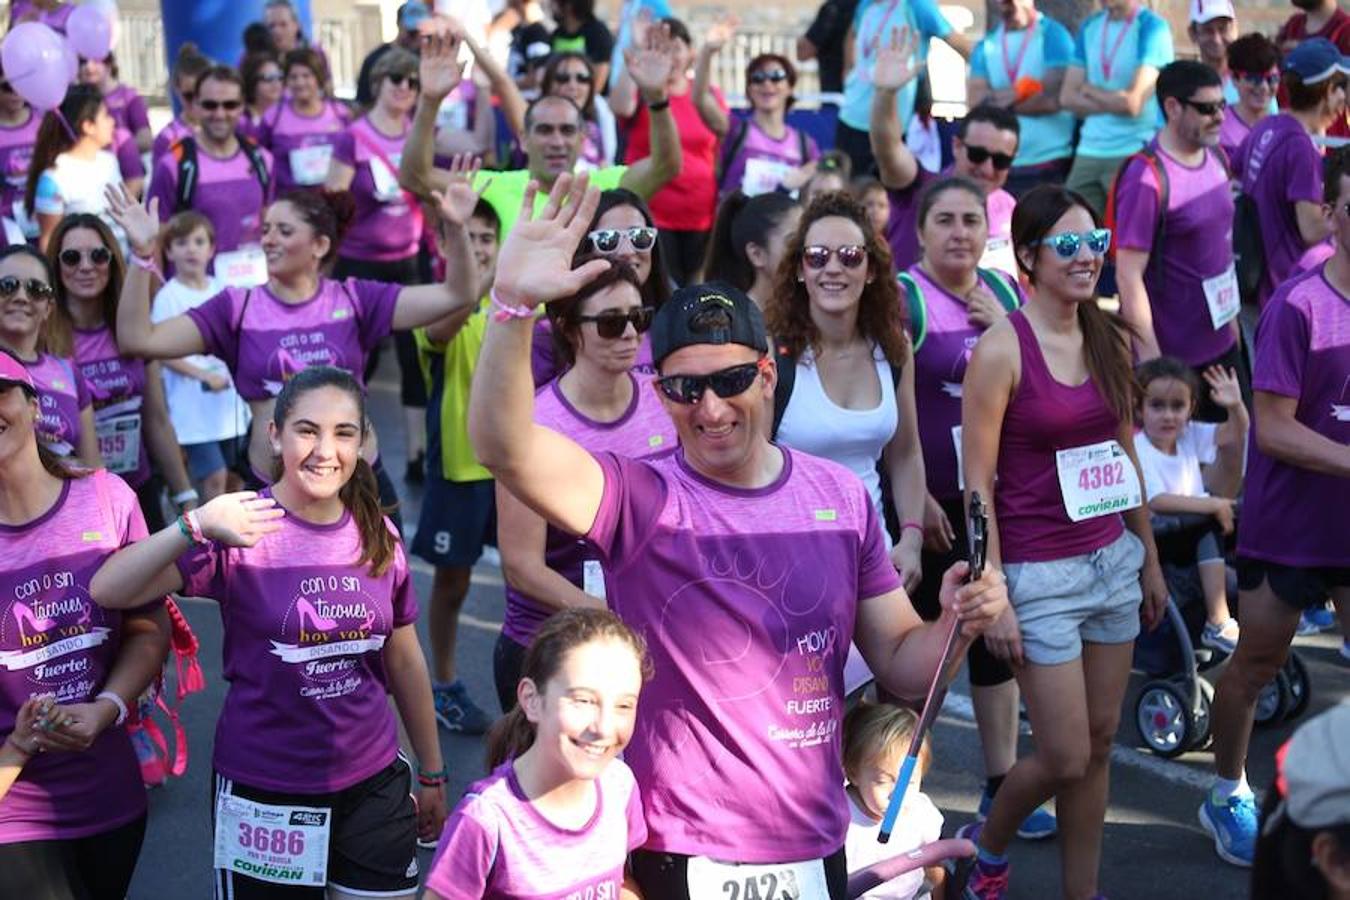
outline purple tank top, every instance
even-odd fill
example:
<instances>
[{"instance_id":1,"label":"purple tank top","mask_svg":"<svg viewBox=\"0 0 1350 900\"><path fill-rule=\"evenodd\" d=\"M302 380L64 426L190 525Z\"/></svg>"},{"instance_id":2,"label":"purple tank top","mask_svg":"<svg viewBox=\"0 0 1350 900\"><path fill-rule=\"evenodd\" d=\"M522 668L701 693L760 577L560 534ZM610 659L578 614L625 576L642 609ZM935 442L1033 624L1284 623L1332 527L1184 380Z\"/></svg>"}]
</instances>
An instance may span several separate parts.
<instances>
[{"instance_id":1,"label":"purple tank top","mask_svg":"<svg viewBox=\"0 0 1350 900\"><path fill-rule=\"evenodd\" d=\"M1123 532L1123 520L1118 512L1073 523L1066 512L1056 468L1057 451L1115 439L1120 425L1092 378L1073 388L1054 380L1032 328L1023 311L1017 310L1008 317L1017 335L1021 359L1021 378L1003 420L994 494L1003 563L1048 561L1089 553L1110 544Z\"/></svg>"}]
</instances>

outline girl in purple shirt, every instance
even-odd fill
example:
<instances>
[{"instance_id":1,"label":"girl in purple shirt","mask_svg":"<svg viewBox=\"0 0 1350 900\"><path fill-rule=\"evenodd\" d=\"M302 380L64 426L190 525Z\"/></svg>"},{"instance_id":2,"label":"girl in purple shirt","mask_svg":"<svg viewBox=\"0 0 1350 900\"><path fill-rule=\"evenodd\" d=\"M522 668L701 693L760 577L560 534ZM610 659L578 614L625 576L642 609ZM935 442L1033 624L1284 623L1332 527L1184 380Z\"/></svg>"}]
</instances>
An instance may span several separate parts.
<instances>
[{"instance_id":1,"label":"girl in purple shirt","mask_svg":"<svg viewBox=\"0 0 1350 900\"><path fill-rule=\"evenodd\" d=\"M111 52L105 60L81 59L78 77L81 83L94 85L101 91L108 109L117 125L118 131L133 138L138 154L151 151L153 140L145 101L135 89L118 81L118 66L115 58Z\"/></svg>"},{"instance_id":2,"label":"girl in purple shirt","mask_svg":"<svg viewBox=\"0 0 1350 900\"><path fill-rule=\"evenodd\" d=\"M23 206L25 189L38 131L42 116L34 111L3 78L0 71L0 180L0 216L13 220L28 238L37 237L37 226Z\"/></svg>"},{"instance_id":3,"label":"girl in purple shirt","mask_svg":"<svg viewBox=\"0 0 1350 900\"><path fill-rule=\"evenodd\" d=\"M416 635L417 604L403 547L381 509L374 473L359 455L367 420L363 389L352 374L329 367L313 367L292 378L277 400L268 431L281 459L281 476L266 494L227 493L111 558L90 584L92 597L107 609L129 608L169 591L211 598L219 604L225 636L223 670L230 685L217 726L214 755L217 895L244 898L311 897L316 886L338 894L412 898L417 886L416 840L433 838L445 821L444 768L434 722L427 668ZM400 755L391 694L420 764L417 802L409 795L410 763ZM289 889L277 883L277 868L303 873ZM327 855L312 849L316 840L327 844Z\"/></svg>"},{"instance_id":4,"label":"girl in purple shirt","mask_svg":"<svg viewBox=\"0 0 1350 900\"><path fill-rule=\"evenodd\" d=\"M471 786L447 822L426 883L428 900L562 900L581 897L618 900L632 884L625 870L627 854L648 840L642 805L632 771L618 757L634 732L638 698L649 664L643 639L611 613L601 609L572 609L556 614L542 626L526 654L513 708L488 737L488 761L493 773Z\"/></svg>"},{"instance_id":5,"label":"girl in purple shirt","mask_svg":"<svg viewBox=\"0 0 1350 900\"><path fill-rule=\"evenodd\" d=\"M37 424L40 442L57 456L75 460L89 468L101 468L103 463L98 446L91 395L87 383L72 359L47 352L44 328L56 305L51 266L47 259L25 244L0 250L0 346L13 352L30 371L39 394L40 416Z\"/></svg>"},{"instance_id":6,"label":"girl in purple shirt","mask_svg":"<svg viewBox=\"0 0 1350 900\"><path fill-rule=\"evenodd\" d=\"M300 48L287 53L283 60L287 95L264 118L258 129L257 140L274 153L276 193L281 196L297 188L319 188L327 180L334 146L340 133L348 126L350 115L345 105L328 98L324 88L328 77L328 70L321 56L311 48Z\"/></svg>"},{"instance_id":7,"label":"girl in purple shirt","mask_svg":"<svg viewBox=\"0 0 1350 900\"><path fill-rule=\"evenodd\" d=\"M94 604L87 589L96 568L119 548L146 535L135 496L120 479L105 471L72 470L38 443L39 393L18 358L0 349L0 661L0 729L8 752L24 766L0 805L0 871L6 897L85 897L109 900L126 896L146 826L146 799L135 754L123 726L129 708L157 675L168 648L169 625L160 597L147 595L139 607L122 612L107 611ZM24 705L36 695L49 696L57 705L43 716L45 727L26 733L17 718Z\"/></svg>"},{"instance_id":8,"label":"girl in purple shirt","mask_svg":"<svg viewBox=\"0 0 1350 900\"><path fill-rule=\"evenodd\" d=\"M1068 896L1094 896L1109 778L1109 754L1128 678L1141 613L1150 627L1159 620L1167 597L1141 492L1142 479L1133 445L1134 392L1128 327L1096 305L1096 284L1111 237L1085 198L1059 187L1042 185L1021 198L1012 217L1012 238L1017 261L1033 288L1026 305L986 331L968 363L962 389L962 437L965 490L994 498L989 521L989 564L1006 571L1011 605L984 637L991 653L1013 663L1035 733L1037 752L1013 765L994 798L986 821L958 831L980 845L978 862L957 877L958 894L968 874L971 896L1002 897L1008 882L1007 846L1026 817L1053 795L1063 827L1063 892Z\"/></svg>"}]
</instances>

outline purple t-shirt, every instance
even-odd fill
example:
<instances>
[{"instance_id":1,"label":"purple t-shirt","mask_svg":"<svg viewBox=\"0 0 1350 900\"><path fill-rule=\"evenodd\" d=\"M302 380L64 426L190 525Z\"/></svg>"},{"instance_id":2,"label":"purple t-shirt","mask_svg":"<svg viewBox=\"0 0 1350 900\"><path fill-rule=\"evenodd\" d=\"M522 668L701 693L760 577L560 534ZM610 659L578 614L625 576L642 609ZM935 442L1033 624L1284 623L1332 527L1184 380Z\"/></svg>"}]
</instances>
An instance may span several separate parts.
<instances>
[{"instance_id":1,"label":"purple t-shirt","mask_svg":"<svg viewBox=\"0 0 1350 900\"><path fill-rule=\"evenodd\" d=\"M1162 247L1153 247L1159 216L1160 189L1155 171L1142 159L1135 159L1125 167L1118 180L1116 236L1117 247L1153 254L1144 275L1155 332L1161 352L1195 367L1214 360L1228 352L1236 342L1235 328L1229 323L1215 329L1206 297L1205 280L1219 280L1233 267L1232 236L1234 206L1227 169L1215 154L1206 152L1204 160L1197 168L1184 165L1161 148L1155 139L1149 146L1164 168L1169 186Z\"/></svg>"},{"instance_id":2,"label":"purple t-shirt","mask_svg":"<svg viewBox=\"0 0 1350 900\"><path fill-rule=\"evenodd\" d=\"M776 483L754 491L717 484L691 470L680 451L643 461L603 453L597 457L604 474L604 495L588 537L600 555L610 607L646 638L656 673L643 692L633 739L624 756L638 778L650 835L646 848L740 862L767 863L823 858L843 846L849 818L843 791L840 733L843 714L844 667L860 601L900 587L871 499L857 475L835 463L780 447L785 465Z\"/></svg>"},{"instance_id":3,"label":"purple t-shirt","mask_svg":"<svg viewBox=\"0 0 1350 900\"><path fill-rule=\"evenodd\" d=\"M1262 306L1280 284L1287 279L1307 248L1299 230L1295 210L1296 201L1305 201L1320 204L1323 196L1322 155L1303 126L1289 114L1277 114L1265 118L1255 126L1239 149L1233 168L1240 182L1241 191L1252 199L1257 210L1265 253L1266 270L1257 295Z\"/></svg>"},{"instance_id":4,"label":"purple t-shirt","mask_svg":"<svg viewBox=\"0 0 1350 900\"><path fill-rule=\"evenodd\" d=\"M205 344L205 352L223 360L231 371L238 394L250 402L276 397L289 377L312 365L326 365L346 369L364 384L364 365L371 350L390 332L400 285L352 279L341 282L322 278L315 296L295 304L276 299L264 285L253 289L229 288L187 313L197 326Z\"/></svg>"},{"instance_id":5,"label":"purple t-shirt","mask_svg":"<svg viewBox=\"0 0 1350 900\"><path fill-rule=\"evenodd\" d=\"M356 207L355 219L343 239L339 254L345 258L366 261L389 261L405 259L416 255L422 231L421 207L397 185L397 173L409 127L396 137L389 137L375 128L366 117L353 123L338 136L333 146L333 159L354 170L354 175L350 188Z\"/></svg>"},{"instance_id":6,"label":"purple t-shirt","mask_svg":"<svg viewBox=\"0 0 1350 900\"><path fill-rule=\"evenodd\" d=\"M642 458L670 450L678 443L673 425L649 378L629 375L633 390L632 402L622 416L612 422L600 423L586 417L566 399L556 379L536 393L535 421L569 437L593 454L608 452L632 458ZM557 610L522 594L507 584L503 635L523 646L528 646L542 623ZM545 557L548 568L562 575L579 588L584 588L584 566L588 558L593 559L584 541L550 526L547 530Z\"/></svg>"},{"instance_id":7,"label":"purple t-shirt","mask_svg":"<svg viewBox=\"0 0 1350 900\"><path fill-rule=\"evenodd\" d=\"M152 167L157 168L162 157L170 150L173 145L183 138L194 134L194 127L180 118L175 118L156 135L152 145L151 160Z\"/></svg>"},{"instance_id":8,"label":"purple t-shirt","mask_svg":"<svg viewBox=\"0 0 1350 900\"><path fill-rule=\"evenodd\" d=\"M229 686L216 730L213 764L219 774L250 786L289 793L324 793L343 790L388 766L397 752L397 730L388 702L383 650L394 629L416 622L418 605L402 544L396 546L394 560L383 575L374 578L368 565L355 565L361 550L360 530L346 511L339 522L317 526L290 514L281 519L282 529L249 548L227 547L214 542L194 547L176 562L185 584L181 594L211 598L219 603L223 628L223 674Z\"/></svg>"},{"instance_id":9,"label":"purple t-shirt","mask_svg":"<svg viewBox=\"0 0 1350 900\"><path fill-rule=\"evenodd\" d=\"M1073 522L1066 511L1056 468L1057 451L1098 443L1116 438L1120 425L1091 377L1074 388L1058 382L1050 371L1031 326L1021 309L1008 315L1017 335L1021 358L1021 377L1003 419L996 473L995 496L1002 561L1008 563L1051 561L1089 553L1108 545L1122 534L1124 524L1118 512Z\"/></svg>"},{"instance_id":10,"label":"purple t-shirt","mask_svg":"<svg viewBox=\"0 0 1350 900\"><path fill-rule=\"evenodd\" d=\"M1321 266L1280 287L1263 309L1256 332L1252 388L1297 400L1295 420L1341 446L1350 444L1350 301L1327 281ZM1239 555L1295 567L1350 567L1350 529L1345 528L1344 511L1350 507L1350 479L1319 473L1271 457L1261 450L1257 436L1260 418L1253 421L1249 445L1243 516L1239 522Z\"/></svg>"},{"instance_id":11,"label":"purple t-shirt","mask_svg":"<svg viewBox=\"0 0 1350 900\"><path fill-rule=\"evenodd\" d=\"M750 120L743 123L733 121L732 132L744 129L744 137L737 154L727 165L722 179L719 200L734 190L741 189L751 196L777 189L781 184L782 175L815 159L821 154L814 139L808 135L805 140L806 155L802 155L803 143L797 129L787 126L782 139L774 139L760 128L754 121ZM747 176L747 167L752 159L757 161Z\"/></svg>"},{"instance_id":12,"label":"purple t-shirt","mask_svg":"<svg viewBox=\"0 0 1350 900\"><path fill-rule=\"evenodd\" d=\"M284 99L266 113L258 134L258 141L275 155L274 170L277 196L281 197L299 187L319 188L324 182L333 146L339 134L347 128L350 116L345 106L332 101L325 101L322 109L317 116L305 116L296 111L289 100Z\"/></svg>"},{"instance_id":13,"label":"purple t-shirt","mask_svg":"<svg viewBox=\"0 0 1350 900\"><path fill-rule=\"evenodd\" d=\"M147 535L135 494L118 478L100 470L87 477L65 481L55 506L24 526L0 525L0 696L0 734L12 732L18 708L33 694L53 693L61 704L87 703L101 691L121 649L122 613L99 608L90 598L86 589L96 570L115 550ZM37 754L30 759L0 806L0 844L30 841L71 839L105 832L145 815L146 800L135 755L124 728L113 726L103 732L86 752Z\"/></svg>"},{"instance_id":14,"label":"purple t-shirt","mask_svg":"<svg viewBox=\"0 0 1350 900\"><path fill-rule=\"evenodd\" d=\"M77 452L81 434L80 413L93 402L87 383L72 361L43 352L33 363L24 363L38 389L40 410L37 428L39 441L59 456L70 456Z\"/></svg>"},{"instance_id":15,"label":"purple t-shirt","mask_svg":"<svg viewBox=\"0 0 1350 900\"><path fill-rule=\"evenodd\" d=\"M920 166L914 181L902 190L887 189L890 208L890 215L884 232L892 253L892 269L896 272L903 271L918 262L921 257L917 231L917 220L919 203L926 187L940 177Z\"/></svg>"},{"instance_id":16,"label":"purple t-shirt","mask_svg":"<svg viewBox=\"0 0 1350 900\"><path fill-rule=\"evenodd\" d=\"M124 129L133 136L139 131L150 127L147 106L140 94L133 88L126 84L119 83L113 90L104 95L104 100L108 110L119 129Z\"/></svg>"},{"instance_id":17,"label":"purple t-shirt","mask_svg":"<svg viewBox=\"0 0 1350 900\"><path fill-rule=\"evenodd\" d=\"M939 501L959 500L962 496L958 479L958 464L954 429L961 425L962 385L970 355L985 329L970 322L966 303L937 284L917 265L907 271L921 289L926 313L926 324L922 342L914 351L916 404L919 411L918 426L928 490ZM1011 279L1006 279L1021 300L1021 287Z\"/></svg>"},{"instance_id":18,"label":"purple t-shirt","mask_svg":"<svg viewBox=\"0 0 1350 900\"><path fill-rule=\"evenodd\" d=\"M143 360L122 357L109 327L103 326L92 330L74 329L75 362L88 387L99 435L99 449L105 465L124 478L131 487L138 488L150 478L150 468L146 448L143 401L147 380L146 364Z\"/></svg>"},{"instance_id":19,"label":"purple t-shirt","mask_svg":"<svg viewBox=\"0 0 1350 900\"><path fill-rule=\"evenodd\" d=\"M241 147L229 158L221 159L211 155L198 142L196 156L198 163L197 183L192 195L192 207L211 221L216 233L216 252L226 252L260 242L263 209L274 198L273 181L266 193L247 155ZM179 163L173 153L165 153L156 164L149 196L159 198L159 215L163 222L178 211ZM266 149L258 148L270 171L274 168L272 155Z\"/></svg>"},{"instance_id":20,"label":"purple t-shirt","mask_svg":"<svg viewBox=\"0 0 1350 900\"><path fill-rule=\"evenodd\" d=\"M1251 127L1237 114L1235 105L1228 105L1225 109L1220 131L1219 145L1226 158L1231 161L1236 160L1239 149L1242 144L1250 133Z\"/></svg>"},{"instance_id":21,"label":"purple t-shirt","mask_svg":"<svg viewBox=\"0 0 1350 900\"><path fill-rule=\"evenodd\" d=\"M547 820L528 800L516 776L512 760L501 765L487 777L471 785L446 822L425 886L447 900L618 900L628 853L647 841L642 804L632 770L620 760L613 760L595 781L596 811L580 829L566 829Z\"/></svg>"},{"instance_id":22,"label":"purple t-shirt","mask_svg":"<svg viewBox=\"0 0 1350 900\"><path fill-rule=\"evenodd\" d=\"M0 195L0 215L15 218L14 204L23 200L33 151L40 122L42 117L30 110L27 122L21 125L10 127L0 126L0 169L3 173L3 191Z\"/></svg>"},{"instance_id":23,"label":"purple t-shirt","mask_svg":"<svg viewBox=\"0 0 1350 900\"><path fill-rule=\"evenodd\" d=\"M133 133L118 125L115 132L113 144L113 151L118 163L120 173L124 181L130 181L144 178L146 174L145 166L135 140Z\"/></svg>"}]
</instances>

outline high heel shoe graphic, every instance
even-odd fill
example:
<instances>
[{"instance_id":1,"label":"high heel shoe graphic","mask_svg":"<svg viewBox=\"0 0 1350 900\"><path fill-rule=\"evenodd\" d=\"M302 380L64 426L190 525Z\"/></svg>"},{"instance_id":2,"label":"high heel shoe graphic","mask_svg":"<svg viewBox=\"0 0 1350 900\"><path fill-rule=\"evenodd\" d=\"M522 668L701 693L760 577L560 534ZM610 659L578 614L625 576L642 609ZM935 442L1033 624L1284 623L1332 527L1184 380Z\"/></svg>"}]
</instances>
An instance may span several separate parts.
<instances>
[{"instance_id":1,"label":"high heel shoe graphic","mask_svg":"<svg viewBox=\"0 0 1350 900\"><path fill-rule=\"evenodd\" d=\"M35 617L30 608L21 602L15 602L11 608L22 637L30 637L34 634L41 633L55 627L56 623L53 619Z\"/></svg>"},{"instance_id":2,"label":"high heel shoe graphic","mask_svg":"<svg viewBox=\"0 0 1350 900\"><path fill-rule=\"evenodd\" d=\"M337 621L320 616L312 605L307 599L302 598L296 601L296 610L300 620L301 628L305 627L306 618L308 618L310 629L316 631L328 631L336 629L338 625Z\"/></svg>"}]
</instances>

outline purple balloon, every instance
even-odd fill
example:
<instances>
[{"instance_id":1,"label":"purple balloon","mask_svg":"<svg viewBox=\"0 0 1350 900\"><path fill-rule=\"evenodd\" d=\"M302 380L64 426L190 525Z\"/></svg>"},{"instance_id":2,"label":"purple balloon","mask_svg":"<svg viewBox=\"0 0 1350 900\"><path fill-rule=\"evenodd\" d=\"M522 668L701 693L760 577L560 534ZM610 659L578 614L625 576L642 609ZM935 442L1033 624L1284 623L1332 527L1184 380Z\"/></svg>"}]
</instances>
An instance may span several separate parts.
<instances>
[{"instance_id":1,"label":"purple balloon","mask_svg":"<svg viewBox=\"0 0 1350 900\"><path fill-rule=\"evenodd\" d=\"M63 40L64 57L67 74L67 83L71 84L75 83L78 77L79 63L79 58L74 50L70 45L68 41Z\"/></svg>"},{"instance_id":2,"label":"purple balloon","mask_svg":"<svg viewBox=\"0 0 1350 900\"><path fill-rule=\"evenodd\" d=\"M47 110L56 108L63 100L69 84L65 42L54 30L41 23L27 22L16 26L6 35L0 47L0 61L3 65L6 78L21 97L36 109Z\"/></svg>"},{"instance_id":3,"label":"purple balloon","mask_svg":"<svg viewBox=\"0 0 1350 900\"><path fill-rule=\"evenodd\" d=\"M72 47L80 57L96 60L105 60L112 47L112 24L110 18L99 8L89 5L75 7L68 20L66 28L67 37Z\"/></svg>"}]
</instances>

